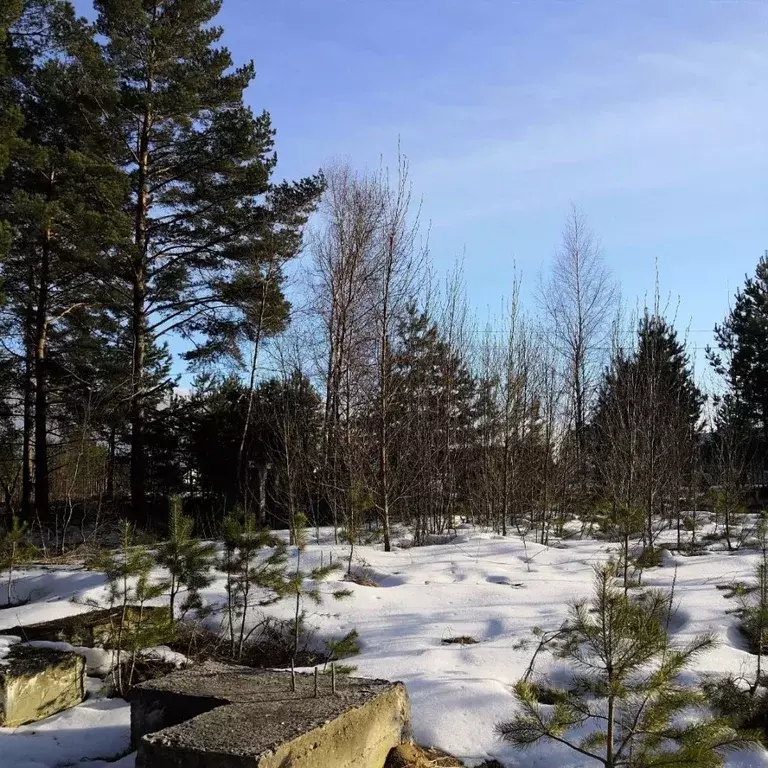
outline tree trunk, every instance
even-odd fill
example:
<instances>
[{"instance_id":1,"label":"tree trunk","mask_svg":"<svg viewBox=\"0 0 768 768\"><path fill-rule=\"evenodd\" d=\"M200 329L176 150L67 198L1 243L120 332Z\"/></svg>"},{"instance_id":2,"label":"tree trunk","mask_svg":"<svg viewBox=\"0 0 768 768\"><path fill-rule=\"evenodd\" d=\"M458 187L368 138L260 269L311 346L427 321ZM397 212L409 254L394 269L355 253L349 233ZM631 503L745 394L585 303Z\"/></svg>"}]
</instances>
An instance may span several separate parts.
<instances>
[{"instance_id":1,"label":"tree trunk","mask_svg":"<svg viewBox=\"0 0 768 768\"><path fill-rule=\"evenodd\" d=\"M238 453L238 483L242 499L244 512L249 513L249 473L245 471L245 449L253 411L256 382L256 376L259 359L260 345L266 308L268 286L271 282L273 275L273 262L271 262L266 275L262 283L262 292L258 317L254 339L249 381L247 407ZM262 525L264 518L264 494L261 485L262 471L260 467L260 488L259 509Z\"/></svg>"},{"instance_id":2,"label":"tree trunk","mask_svg":"<svg viewBox=\"0 0 768 768\"><path fill-rule=\"evenodd\" d=\"M138 280L134 290L133 333L133 368L131 402L131 449L130 480L133 517L136 522L145 518L146 471L145 442L145 408L143 398L143 380L146 351L146 331L143 312L144 300L143 283L140 289Z\"/></svg>"},{"instance_id":3,"label":"tree trunk","mask_svg":"<svg viewBox=\"0 0 768 768\"><path fill-rule=\"evenodd\" d=\"M131 425L131 450L130 479L132 507L134 520L143 520L145 516L146 498L145 416L143 384L145 373L147 342L148 333L145 314L147 271L147 217L149 206L148 181L149 149L149 138L151 115L148 109L144 114L139 139L139 159L137 175L137 197L134 226L134 240L136 251L133 273L132 334L132 380L130 417ZM150 81L147 88L150 93L153 87Z\"/></svg>"},{"instance_id":4,"label":"tree trunk","mask_svg":"<svg viewBox=\"0 0 768 768\"><path fill-rule=\"evenodd\" d=\"M21 512L22 517L27 520L32 520L33 488L33 450L32 446L34 430L34 369L33 334L34 312L31 299L34 292L34 271L30 265L28 276L29 301L27 311L25 333L24 403L23 422L22 489Z\"/></svg>"},{"instance_id":5,"label":"tree trunk","mask_svg":"<svg viewBox=\"0 0 768 768\"><path fill-rule=\"evenodd\" d=\"M384 284L384 293L382 303L383 313L381 327L379 378L379 459L380 506L383 528L384 546L385 552L391 552L389 489L390 478L388 456L388 442L389 438L387 426L388 414L389 353L388 334L391 269L391 262L387 267ZM393 246L390 240L390 251Z\"/></svg>"},{"instance_id":6,"label":"tree trunk","mask_svg":"<svg viewBox=\"0 0 768 768\"><path fill-rule=\"evenodd\" d=\"M259 527L266 527L266 484L269 467L269 463L263 463L258 467L259 483L259 489L258 508L259 512L258 517L258 523Z\"/></svg>"},{"instance_id":7,"label":"tree trunk","mask_svg":"<svg viewBox=\"0 0 768 768\"><path fill-rule=\"evenodd\" d=\"M48 323L48 288L51 233L50 228L46 228L42 247L35 324L34 354L35 406L34 420L35 428L35 507L40 520L47 520L49 516L49 485L47 447L47 374L46 347ZM50 184L54 180L50 175Z\"/></svg>"},{"instance_id":8,"label":"tree trunk","mask_svg":"<svg viewBox=\"0 0 768 768\"><path fill-rule=\"evenodd\" d=\"M114 425L110 427L108 441L108 461L106 487L106 495L109 500L114 500L114 483L115 469L116 447L116 429Z\"/></svg>"},{"instance_id":9,"label":"tree trunk","mask_svg":"<svg viewBox=\"0 0 768 768\"><path fill-rule=\"evenodd\" d=\"M33 371L34 367L33 354L30 347L25 356L24 397L23 432L22 485L21 516L27 520L32 519L33 489L33 454L32 445L34 429L34 387L33 383L34 375Z\"/></svg>"}]
</instances>

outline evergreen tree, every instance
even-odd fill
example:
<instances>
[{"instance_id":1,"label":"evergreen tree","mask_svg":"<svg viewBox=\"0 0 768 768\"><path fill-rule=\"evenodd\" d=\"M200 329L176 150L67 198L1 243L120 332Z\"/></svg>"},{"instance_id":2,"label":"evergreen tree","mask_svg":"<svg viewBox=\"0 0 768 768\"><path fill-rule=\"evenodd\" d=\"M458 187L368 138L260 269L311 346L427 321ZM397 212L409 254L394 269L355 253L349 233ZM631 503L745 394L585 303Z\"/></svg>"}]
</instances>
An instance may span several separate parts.
<instances>
[{"instance_id":1,"label":"evergreen tree","mask_svg":"<svg viewBox=\"0 0 768 768\"><path fill-rule=\"evenodd\" d=\"M235 506L245 477L247 492L252 502L251 507L258 509L257 522L261 528L268 523L277 526L290 524L291 509L311 505L321 426L319 397L307 378L295 371L285 379L271 379L261 382L255 390L251 419L251 427L241 456L240 446L249 400L248 387L233 377L222 379L206 375L198 376L184 416L184 448L194 482L194 490L205 504L215 509L230 510ZM209 450L212 443L218 447L216 451ZM237 468L239 459L243 465L242 471Z\"/></svg>"},{"instance_id":2,"label":"evergreen tree","mask_svg":"<svg viewBox=\"0 0 768 768\"><path fill-rule=\"evenodd\" d=\"M768 251L759 259L754 277L747 277L743 288L737 291L733 307L722 324L715 326L715 336L719 353L710 347L707 351L708 357L715 370L725 377L733 407L740 409L748 420L761 431L764 442L768 441Z\"/></svg>"},{"instance_id":3,"label":"evergreen tree","mask_svg":"<svg viewBox=\"0 0 768 768\"><path fill-rule=\"evenodd\" d=\"M106 578L106 606L116 614L115 624L111 628L110 645L117 653L117 669L115 673L115 680L118 692L125 697L132 687L138 657L141 650L167 640L171 633L171 621L145 610L148 602L164 595L169 587L167 580L153 578L155 559L145 546L137 544L135 540L135 529L129 521L123 520L120 525L120 541L118 549L114 551L102 550L89 561L89 567L105 572ZM99 600L90 599L86 602L97 609L103 607Z\"/></svg>"},{"instance_id":4,"label":"evergreen tree","mask_svg":"<svg viewBox=\"0 0 768 768\"><path fill-rule=\"evenodd\" d=\"M22 12L22 0L7 0L0 8L0 175L3 173L9 161L12 141L21 123L21 117L11 85L11 69L10 30L19 19ZM0 260L8 247L9 233L7 222L0 218Z\"/></svg>"},{"instance_id":5,"label":"evergreen tree","mask_svg":"<svg viewBox=\"0 0 768 768\"><path fill-rule=\"evenodd\" d=\"M398 483L393 486L393 497L403 499L408 496L408 508L414 516L417 539L422 538L429 529L440 531L453 525L454 515L467 507L469 479L465 472L467 461L476 437L476 382L469 367L458 352L443 339L437 326L426 314L411 306L400 324L392 371L392 424L388 432L398 436L392 447L391 464Z\"/></svg>"},{"instance_id":6,"label":"evergreen tree","mask_svg":"<svg viewBox=\"0 0 768 768\"><path fill-rule=\"evenodd\" d=\"M678 340L676 331L663 317L646 313L640 323L638 331L638 346L635 357L635 364L639 370L654 377L642 386L657 388L656 402L665 411L672 410L676 418L692 429L698 428L704 399L694 380L690 361L683 344Z\"/></svg>"},{"instance_id":7,"label":"evergreen tree","mask_svg":"<svg viewBox=\"0 0 768 768\"><path fill-rule=\"evenodd\" d=\"M712 500L716 526L722 525L726 542L729 550L738 549L746 540L750 527L743 524L751 501L755 500L756 490L753 472L759 452L759 436L744 409L732 393L725 393L717 403L714 424L714 432L706 445L705 464L708 476L709 495Z\"/></svg>"},{"instance_id":8,"label":"evergreen tree","mask_svg":"<svg viewBox=\"0 0 768 768\"><path fill-rule=\"evenodd\" d=\"M523 712L514 719L496 727L506 741L522 748L528 747L543 739L557 741L609 768L651 768L655 766L722 766L724 751L752 746L759 742L756 732L739 732L724 718L712 718L701 712L697 720L680 720L680 714L692 708L703 709L706 703L702 693L679 684L679 676L699 655L714 644L709 635L699 636L682 648L670 644L667 631L673 596L650 591L637 600L614 587L615 568L611 565L596 569L594 596L590 602L575 603L562 630L547 637L560 643L559 656L573 664L575 675L568 690L552 690L553 706L545 711L539 702L539 688L527 678L518 682L514 690ZM588 725L589 734L577 739L572 732Z\"/></svg>"},{"instance_id":9,"label":"evergreen tree","mask_svg":"<svg viewBox=\"0 0 768 768\"><path fill-rule=\"evenodd\" d=\"M322 604L322 594L319 588L319 584L327 579L341 568L341 563L337 562L319 566L307 571L302 571L302 556L307 546L306 533L306 517L301 513L297 513L291 524L291 528L296 549L296 567L292 574L286 578L285 587L285 594L292 596L294 603L294 617L292 627L293 642L292 661L296 663L302 629L305 621L304 600L308 599L317 605ZM350 596L352 592L347 589L339 589L332 592L334 599L339 600Z\"/></svg>"},{"instance_id":10,"label":"evergreen tree","mask_svg":"<svg viewBox=\"0 0 768 768\"><path fill-rule=\"evenodd\" d=\"M321 423L320 400L311 382L299 370L293 370L283 378L266 380L258 387L254 435L251 444L249 465L254 464L265 474L257 473L259 488L257 494L248 489L258 500L260 510L259 519L261 525L282 525L287 523L291 528L298 511L312 507L311 494L315 485L315 471L318 466ZM268 495L272 502L272 521L267 520L266 505Z\"/></svg>"},{"instance_id":11,"label":"evergreen tree","mask_svg":"<svg viewBox=\"0 0 768 768\"><path fill-rule=\"evenodd\" d=\"M29 561L34 555L36 550L28 541L29 525L14 515L11 519L9 527L0 536L0 570L7 571L7 589L6 608L15 604L14 591L15 572L17 567Z\"/></svg>"},{"instance_id":12,"label":"evergreen tree","mask_svg":"<svg viewBox=\"0 0 768 768\"><path fill-rule=\"evenodd\" d=\"M120 209L125 190L123 175L110 164L107 152L110 143L101 123L94 116L86 74L96 70L87 64L94 53L93 30L75 19L70 3L54 1L37 6L37 22L42 28L27 49L28 67L16 77L20 111L24 119L15 144L15 152L0 185L0 213L13 223L13 235L3 272L10 312L15 316L20 358L25 361L21 387L26 395L25 444L34 443L35 507L42 520L48 518L49 496L48 445L51 383L69 369L66 360L65 329L72 313L92 315L105 304L101 280L104 255L123 239L125 220Z\"/></svg>"},{"instance_id":13,"label":"evergreen tree","mask_svg":"<svg viewBox=\"0 0 768 768\"><path fill-rule=\"evenodd\" d=\"M211 23L221 8L221 0L179 0L170 4L159 0L96 0L98 30L105 40L103 54L115 77L118 102L112 119L126 152L122 164L130 176L131 188L127 210L133 223L132 244L115 268L124 296L123 312L130 330L131 366L131 489L134 514L141 515L145 496L145 446L148 350L169 333L219 332L212 313L235 303L232 292L253 252L272 248L272 233L292 230L297 225L297 211L307 209L320 191L319 178L277 188L269 183L277 159L273 153L273 133L267 113L255 117L243 102L243 93L255 75L252 63L233 70L230 52L216 45L223 31Z\"/></svg>"},{"instance_id":14,"label":"evergreen tree","mask_svg":"<svg viewBox=\"0 0 768 768\"><path fill-rule=\"evenodd\" d=\"M638 325L636 347L630 351L619 349L605 373L599 390L595 415L591 425L597 480L610 509L609 525L616 527L616 516L622 510L633 515L643 509L646 519L644 536L646 545L652 550L655 536L654 521L667 505L679 497L679 484L690 471L683 449L697 439L704 398L694 380L688 356L674 329L662 317L646 312Z\"/></svg>"},{"instance_id":15,"label":"evergreen tree","mask_svg":"<svg viewBox=\"0 0 768 768\"><path fill-rule=\"evenodd\" d=\"M181 496L172 496L169 501L168 537L157 549L157 563L166 568L170 576L169 601L171 622L176 622L177 597L182 590L186 590L186 594L181 606L181 618L192 609L200 614L203 608L200 592L212 583L213 577L209 574L216 550L214 544L205 544L193 537L194 521L189 517L184 515Z\"/></svg>"},{"instance_id":16,"label":"evergreen tree","mask_svg":"<svg viewBox=\"0 0 768 768\"><path fill-rule=\"evenodd\" d=\"M230 642L230 651L233 658L241 658L252 630L246 631L251 609L256 605L264 606L275 602L286 593L285 565L287 557L285 544L266 530L257 528L255 515L251 514L240 515L236 509L225 517L222 527L223 549L219 568L225 573L227 598L226 617ZM264 559L259 559L258 554L267 546L272 550Z\"/></svg>"},{"instance_id":17,"label":"evergreen tree","mask_svg":"<svg viewBox=\"0 0 768 768\"><path fill-rule=\"evenodd\" d=\"M233 377L222 379L207 375L196 376L189 404L187 421L185 428L187 433L186 442L189 462L194 474L194 491L209 508L231 511L236 504L238 496L238 476L237 465L239 440L243 425L243 412L242 403L246 395L244 386ZM217 446L215 451L210 450L211 445Z\"/></svg>"}]
</instances>

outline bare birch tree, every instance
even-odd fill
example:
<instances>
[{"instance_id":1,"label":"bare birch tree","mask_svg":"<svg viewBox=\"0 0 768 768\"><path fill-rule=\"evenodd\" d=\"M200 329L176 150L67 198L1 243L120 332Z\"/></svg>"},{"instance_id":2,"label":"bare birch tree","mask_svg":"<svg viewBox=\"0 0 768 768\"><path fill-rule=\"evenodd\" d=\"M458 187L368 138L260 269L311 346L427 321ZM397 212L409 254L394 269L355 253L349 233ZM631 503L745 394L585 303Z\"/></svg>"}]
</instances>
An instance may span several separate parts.
<instances>
[{"instance_id":1,"label":"bare birch tree","mask_svg":"<svg viewBox=\"0 0 768 768\"><path fill-rule=\"evenodd\" d=\"M408 174L408 161L403 155L399 155L396 180L392 184L387 176L381 179L384 205L374 266L373 318L376 336L375 348L376 370L374 386L376 435L378 453L376 506L382 523L385 552L391 551L391 507L396 489L396 480L390 460L390 443L396 436L393 432L394 417L393 412L393 348L397 329L417 291L426 252L418 243L419 222L418 211L411 213L411 190Z\"/></svg>"},{"instance_id":2,"label":"bare birch tree","mask_svg":"<svg viewBox=\"0 0 768 768\"><path fill-rule=\"evenodd\" d=\"M321 206L321 225L315 234L312 249L314 280L314 310L322 329L321 358L324 402L322 464L324 500L330 509L336 533L349 501L349 459L352 448L352 416L361 399L360 386L367 375L371 344L372 288L375 284L378 239L387 208L379 175L359 174L348 166L339 164L326 171L327 187Z\"/></svg>"},{"instance_id":3,"label":"bare birch tree","mask_svg":"<svg viewBox=\"0 0 768 768\"><path fill-rule=\"evenodd\" d=\"M576 442L578 467L583 470L585 447L585 429L596 393L596 386L609 336L611 314L616 300L616 286L605 264L599 244L584 215L574 205L564 225L561 245L554 258L548 279L542 282L539 289L539 303L550 330L553 343L561 359L562 372L569 395L570 419Z\"/></svg>"}]
</instances>

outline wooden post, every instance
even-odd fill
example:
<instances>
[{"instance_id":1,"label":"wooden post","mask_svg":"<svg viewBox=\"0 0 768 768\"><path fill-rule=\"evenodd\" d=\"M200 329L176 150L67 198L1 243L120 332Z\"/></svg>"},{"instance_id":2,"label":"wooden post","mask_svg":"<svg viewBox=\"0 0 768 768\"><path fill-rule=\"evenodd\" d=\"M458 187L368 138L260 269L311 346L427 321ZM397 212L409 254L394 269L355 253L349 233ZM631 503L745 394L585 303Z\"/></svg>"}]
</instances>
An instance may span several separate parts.
<instances>
[{"instance_id":1,"label":"wooden post","mask_svg":"<svg viewBox=\"0 0 768 768\"><path fill-rule=\"evenodd\" d=\"M295 671L294 662L295 661L291 660L291 692L295 692L296 688L296 684Z\"/></svg>"},{"instance_id":2,"label":"wooden post","mask_svg":"<svg viewBox=\"0 0 768 768\"><path fill-rule=\"evenodd\" d=\"M318 668L316 665L314 672L314 697L318 697L318 679L319 671L318 673Z\"/></svg>"},{"instance_id":3,"label":"wooden post","mask_svg":"<svg viewBox=\"0 0 768 768\"><path fill-rule=\"evenodd\" d=\"M331 666L332 688L332 692L335 696L336 692L336 674L335 663L332 663Z\"/></svg>"}]
</instances>

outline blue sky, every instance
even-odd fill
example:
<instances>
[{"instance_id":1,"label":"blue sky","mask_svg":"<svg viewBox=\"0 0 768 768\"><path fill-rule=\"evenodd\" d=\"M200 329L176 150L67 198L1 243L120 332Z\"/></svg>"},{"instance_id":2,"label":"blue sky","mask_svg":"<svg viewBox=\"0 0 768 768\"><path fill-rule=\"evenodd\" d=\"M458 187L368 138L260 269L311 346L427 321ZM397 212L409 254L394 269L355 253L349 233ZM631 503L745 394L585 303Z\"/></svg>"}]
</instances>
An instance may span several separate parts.
<instances>
[{"instance_id":1,"label":"blue sky","mask_svg":"<svg viewBox=\"0 0 768 768\"><path fill-rule=\"evenodd\" d=\"M671 294L680 326L705 331L722 318L730 298L768 244L768 2L688 0L581 0L225 0L222 16L226 42L236 59L254 58L258 75L247 96L254 107L270 110L276 128L280 175L300 176L339 156L363 167L395 155L398 138L410 161L415 192L423 198L423 217L431 222L431 251L438 267L448 269L462 253L469 296L482 313L510 289L514 261L523 273L523 293L532 293L538 272L551 257L571 201L587 214L627 299L653 290L657 262L663 294ZM701 346L711 339L709 333L692 332L690 339Z\"/></svg>"},{"instance_id":2,"label":"blue sky","mask_svg":"<svg viewBox=\"0 0 768 768\"><path fill-rule=\"evenodd\" d=\"M510 289L515 262L523 275L523 294L532 294L538 272L551 258L571 202L586 213L628 300L652 292L657 262L662 292L679 302L678 326L692 328L691 340L702 347L712 338L707 330L724 316L731 296L768 244L768 1L739 0L287 0L223 0L224 41L238 62L253 58L258 74L247 96L255 110L270 110L277 133L279 175L291 178L309 173L338 157L364 168L395 157L398 139L410 161L415 194L423 198L423 218L431 222L431 251L438 269L449 269L462 253L469 297L482 314Z\"/></svg>"}]
</instances>

